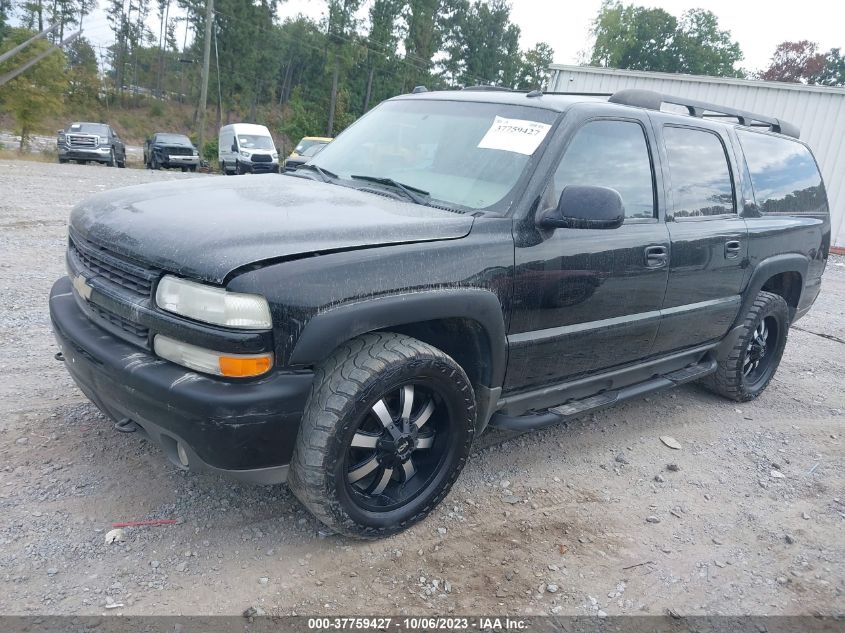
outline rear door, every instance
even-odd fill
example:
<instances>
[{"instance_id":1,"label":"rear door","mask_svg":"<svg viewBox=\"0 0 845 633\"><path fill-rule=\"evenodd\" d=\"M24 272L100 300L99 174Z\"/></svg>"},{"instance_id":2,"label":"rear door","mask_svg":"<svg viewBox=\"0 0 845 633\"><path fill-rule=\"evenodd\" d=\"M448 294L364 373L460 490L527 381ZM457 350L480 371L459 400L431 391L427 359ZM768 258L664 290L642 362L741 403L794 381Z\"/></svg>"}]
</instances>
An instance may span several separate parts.
<instances>
[{"instance_id":1,"label":"rear door","mask_svg":"<svg viewBox=\"0 0 845 633\"><path fill-rule=\"evenodd\" d=\"M730 141L722 126L701 122L694 125L679 124L659 115L653 115L658 137L669 211L666 218L671 241L669 276L660 325L652 355L691 347L719 339L727 332L740 307L740 294L748 261L748 241L745 221L738 213L736 184L739 180L734 163L729 160Z\"/></svg>"},{"instance_id":2,"label":"rear door","mask_svg":"<svg viewBox=\"0 0 845 633\"><path fill-rule=\"evenodd\" d=\"M624 117L593 117L573 123L562 142L565 147L539 203L538 212L555 206L563 188L568 185L595 185L613 188L621 194L626 214L624 225L613 230L563 228L552 231L538 231L532 217L515 225L515 258L514 297L509 335L509 361L504 390L523 390L635 361L648 355L657 332L668 273L669 234L658 213L659 174L653 169L653 138L646 114L635 111ZM571 111L566 120L573 121L578 115Z\"/></svg>"}]
</instances>

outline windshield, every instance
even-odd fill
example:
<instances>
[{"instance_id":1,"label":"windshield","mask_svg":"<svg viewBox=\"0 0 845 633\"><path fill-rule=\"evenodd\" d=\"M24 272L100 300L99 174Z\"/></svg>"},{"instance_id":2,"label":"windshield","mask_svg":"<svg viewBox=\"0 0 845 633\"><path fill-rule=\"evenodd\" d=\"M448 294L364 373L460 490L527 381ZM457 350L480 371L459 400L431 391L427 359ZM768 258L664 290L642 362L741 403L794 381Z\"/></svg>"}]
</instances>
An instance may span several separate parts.
<instances>
[{"instance_id":1,"label":"windshield","mask_svg":"<svg viewBox=\"0 0 845 633\"><path fill-rule=\"evenodd\" d=\"M181 144L186 145L191 145L191 141L188 137L184 135L174 134L157 134L155 138L156 142L165 143Z\"/></svg>"},{"instance_id":2,"label":"windshield","mask_svg":"<svg viewBox=\"0 0 845 633\"><path fill-rule=\"evenodd\" d=\"M510 195L532 156L543 142L557 113L539 108L489 103L403 99L384 103L354 124L337 139L327 145L310 163L349 180L353 175L386 178L429 193L432 199L463 208L505 211L510 203Z\"/></svg>"},{"instance_id":3,"label":"windshield","mask_svg":"<svg viewBox=\"0 0 845 633\"><path fill-rule=\"evenodd\" d=\"M273 141L269 136L245 134L237 134L239 149L253 149L271 150L275 149Z\"/></svg>"},{"instance_id":4,"label":"windshield","mask_svg":"<svg viewBox=\"0 0 845 633\"><path fill-rule=\"evenodd\" d=\"M69 132L74 133L90 134L102 136L108 136L108 128L105 124L87 123L74 123L69 127Z\"/></svg>"},{"instance_id":5,"label":"windshield","mask_svg":"<svg viewBox=\"0 0 845 633\"><path fill-rule=\"evenodd\" d=\"M316 142L310 146L306 149L299 153L304 157L312 157L319 153L327 144L325 143Z\"/></svg>"},{"instance_id":6,"label":"windshield","mask_svg":"<svg viewBox=\"0 0 845 633\"><path fill-rule=\"evenodd\" d=\"M314 139L309 139L303 138L295 148L294 151L299 154L304 154L308 149L313 147L318 144L325 145L325 142Z\"/></svg>"}]
</instances>

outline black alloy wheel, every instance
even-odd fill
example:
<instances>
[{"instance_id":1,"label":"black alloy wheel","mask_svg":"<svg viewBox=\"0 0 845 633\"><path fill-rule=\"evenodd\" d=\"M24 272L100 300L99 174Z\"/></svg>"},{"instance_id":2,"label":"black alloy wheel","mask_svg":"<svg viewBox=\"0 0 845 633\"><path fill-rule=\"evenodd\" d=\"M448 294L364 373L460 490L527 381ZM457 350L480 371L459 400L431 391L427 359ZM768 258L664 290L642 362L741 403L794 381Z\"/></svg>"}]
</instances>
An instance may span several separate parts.
<instances>
[{"instance_id":1,"label":"black alloy wheel","mask_svg":"<svg viewBox=\"0 0 845 633\"><path fill-rule=\"evenodd\" d=\"M363 509L371 511L383 511L395 509L407 503L422 491L444 462L449 436L449 417L435 391L428 387L410 382L404 384L376 401L363 418L348 445L345 458L347 491L351 500Z\"/></svg>"}]
</instances>

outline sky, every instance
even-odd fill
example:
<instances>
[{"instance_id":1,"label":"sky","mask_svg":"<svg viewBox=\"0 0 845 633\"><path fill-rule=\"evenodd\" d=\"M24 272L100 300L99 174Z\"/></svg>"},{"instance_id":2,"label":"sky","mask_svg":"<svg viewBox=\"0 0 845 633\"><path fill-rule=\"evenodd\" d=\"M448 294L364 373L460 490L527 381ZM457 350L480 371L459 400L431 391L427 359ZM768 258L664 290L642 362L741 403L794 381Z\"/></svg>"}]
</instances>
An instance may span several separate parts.
<instances>
[{"instance_id":1,"label":"sky","mask_svg":"<svg viewBox=\"0 0 845 633\"><path fill-rule=\"evenodd\" d=\"M784 41L810 40L818 43L822 52L834 47L845 49L845 3L840 0L802 0L787 7L786 3L757 0L626 0L642 6L659 7L677 16L692 8L704 8L716 14L721 28L729 30L742 49L745 58L739 63L742 68L753 71L766 68L777 45ZM601 0L554 1L550 0L512 0L511 20L521 27L521 47L526 50L542 40L549 43L555 51L555 63L576 64L591 47L589 30L601 4ZM84 20L85 35L96 44L105 48L113 39L103 12L98 9ZM285 0L279 11L280 18L292 17L300 13L318 19L325 14L325 3L321 0ZM151 29L157 34L158 22L153 16L150 21Z\"/></svg>"}]
</instances>

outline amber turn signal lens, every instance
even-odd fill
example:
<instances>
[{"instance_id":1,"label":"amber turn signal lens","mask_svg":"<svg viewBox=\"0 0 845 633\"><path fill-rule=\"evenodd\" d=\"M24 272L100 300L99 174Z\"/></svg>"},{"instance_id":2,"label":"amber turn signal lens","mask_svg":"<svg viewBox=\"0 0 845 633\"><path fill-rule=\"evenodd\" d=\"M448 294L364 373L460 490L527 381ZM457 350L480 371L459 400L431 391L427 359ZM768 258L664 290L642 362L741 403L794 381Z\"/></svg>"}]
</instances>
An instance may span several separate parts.
<instances>
[{"instance_id":1,"label":"amber turn signal lens","mask_svg":"<svg viewBox=\"0 0 845 633\"><path fill-rule=\"evenodd\" d=\"M272 354L251 357L239 356L219 356L219 363L221 374L228 377L248 377L257 376L265 373L271 368L272 362Z\"/></svg>"}]
</instances>

